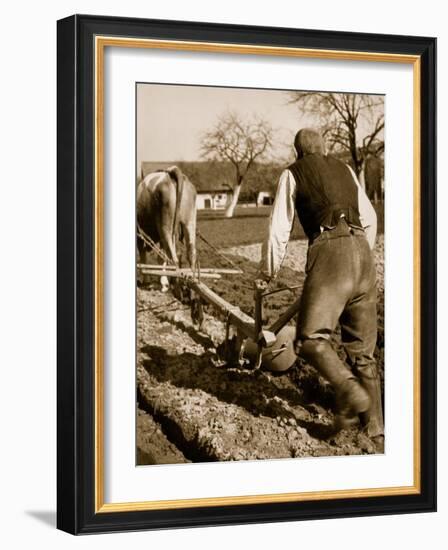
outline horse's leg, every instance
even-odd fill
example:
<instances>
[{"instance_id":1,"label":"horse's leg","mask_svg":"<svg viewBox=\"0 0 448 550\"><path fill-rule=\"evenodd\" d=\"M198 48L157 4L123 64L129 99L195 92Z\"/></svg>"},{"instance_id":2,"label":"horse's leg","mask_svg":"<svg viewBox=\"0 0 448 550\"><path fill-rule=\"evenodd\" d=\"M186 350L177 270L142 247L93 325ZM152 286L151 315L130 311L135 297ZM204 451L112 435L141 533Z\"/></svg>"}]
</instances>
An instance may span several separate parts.
<instances>
[{"instance_id":1,"label":"horse's leg","mask_svg":"<svg viewBox=\"0 0 448 550\"><path fill-rule=\"evenodd\" d=\"M196 239L196 213L194 210L194 214L187 223L181 223L183 233L187 250L188 261L193 272L199 267L197 264ZM191 318L194 324L199 330L201 328L204 320L204 314L203 305L199 296L194 291L190 291Z\"/></svg>"},{"instance_id":2,"label":"horse's leg","mask_svg":"<svg viewBox=\"0 0 448 550\"><path fill-rule=\"evenodd\" d=\"M182 231L184 236L186 249L187 249L187 256L190 267L194 271L197 266L196 238L196 216L189 222L185 224L181 221Z\"/></svg>"},{"instance_id":3,"label":"horse's leg","mask_svg":"<svg viewBox=\"0 0 448 550\"><path fill-rule=\"evenodd\" d=\"M143 263L141 264L147 263L148 250L145 244L142 240L138 238L137 241L137 247L139 258L139 263ZM141 280L142 284L147 285L150 281L150 277L145 274L141 276Z\"/></svg>"},{"instance_id":4,"label":"horse's leg","mask_svg":"<svg viewBox=\"0 0 448 550\"><path fill-rule=\"evenodd\" d=\"M169 288L169 281L167 276L163 275L160 277L160 281L161 287L162 292L167 292ZM167 263L161 256L157 255L156 260L157 264L164 268L166 267Z\"/></svg>"},{"instance_id":5,"label":"horse's leg","mask_svg":"<svg viewBox=\"0 0 448 550\"><path fill-rule=\"evenodd\" d=\"M178 264L178 261L174 242L172 236L172 227L162 226L160 229L160 238L161 246L163 250L171 261L176 265ZM162 288L162 292L166 292L169 288L169 284L168 277L162 276L160 281Z\"/></svg>"}]
</instances>

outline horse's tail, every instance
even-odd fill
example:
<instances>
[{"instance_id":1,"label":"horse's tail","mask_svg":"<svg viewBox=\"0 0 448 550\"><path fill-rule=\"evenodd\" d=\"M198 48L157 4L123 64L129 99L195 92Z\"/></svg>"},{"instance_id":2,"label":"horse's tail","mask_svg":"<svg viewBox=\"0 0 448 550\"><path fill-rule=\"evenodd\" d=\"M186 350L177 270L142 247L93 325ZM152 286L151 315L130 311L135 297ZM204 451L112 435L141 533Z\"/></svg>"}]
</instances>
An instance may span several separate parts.
<instances>
[{"instance_id":1,"label":"horse's tail","mask_svg":"<svg viewBox=\"0 0 448 550\"><path fill-rule=\"evenodd\" d=\"M179 216L180 208L184 186L184 179L185 177L181 171L177 166L173 166L165 170L175 182L176 186L176 203L173 221L172 234L173 242L174 246L176 241L176 237L178 234L179 220ZM179 234L180 240L182 240L182 236Z\"/></svg>"}]
</instances>

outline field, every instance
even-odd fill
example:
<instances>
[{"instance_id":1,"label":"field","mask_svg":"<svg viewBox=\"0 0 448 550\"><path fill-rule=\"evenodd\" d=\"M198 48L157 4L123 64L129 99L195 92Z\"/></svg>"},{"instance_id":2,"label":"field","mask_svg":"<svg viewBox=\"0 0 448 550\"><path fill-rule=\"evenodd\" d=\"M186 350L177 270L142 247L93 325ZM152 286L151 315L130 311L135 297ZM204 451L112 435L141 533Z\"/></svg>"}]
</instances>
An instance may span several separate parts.
<instances>
[{"instance_id":1,"label":"field","mask_svg":"<svg viewBox=\"0 0 448 550\"><path fill-rule=\"evenodd\" d=\"M218 247L224 247L249 244L260 242L263 240L267 230L269 219L270 207L257 207L253 208L241 208L237 209L234 218L223 218L223 212L200 212L198 218L198 230L209 240ZM292 233L292 239L304 238L305 236L299 223L295 222Z\"/></svg>"},{"instance_id":2,"label":"field","mask_svg":"<svg viewBox=\"0 0 448 550\"><path fill-rule=\"evenodd\" d=\"M313 368L298 360L295 366L282 376L263 371L254 371L223 364L217 352L225 336L225 322L212 310L206 307L206 317L201 333L193 328L188 305L181 305L170 292L161 294L157 279L153 284L139 287L137 294L137 358L138 380L137 452L138 464L171 463L195 461L240 460L373 453L374 449L371 441L357 428L332 435L330 430L334 407L334 395L331 387ZM260 256L261 243L268 220L269 208L240 209L234 219L200 217L198 230L245 271L241 276L228 276L209 285L224 298L247 313L253 315L252 283ZM303 285L307 242L301 238L290 241L285 262L273 287ZM376 356L382 374L384 370L384 272L383 238L379 235L375 252L378 278L378 336ZM272 321L294 299L290 292L273 295L265 310L265 323ZM199 255L202 267L224 266L223 261L199 242ZM300 226L296 226L294 236L300 235ZM339 347L339 352L342 358L345 352ZM293 292L300 295L301 287ZM338 346L337 334L334 342Z\"/></svg>"},{"instance_id":3,"label":"field","mask_svg":"<svg viewBox=\"0 0 448 550\"><path fill-rule=\"evenodd\" d=\"M252 207L243 207L239 206L236 210L233 218L227 219L223 217L224 212L211 210L198 212L198 229L202 233L214 244L219 247L224 247L262 242L265 236L269 222L270 206ZM378 233L382 234L384 230L384 210L382 202L378 202L375 206L378 219ZM292 240L306 238L302 228L296 218L291 235Z\"/></svg>"}]
</instances>

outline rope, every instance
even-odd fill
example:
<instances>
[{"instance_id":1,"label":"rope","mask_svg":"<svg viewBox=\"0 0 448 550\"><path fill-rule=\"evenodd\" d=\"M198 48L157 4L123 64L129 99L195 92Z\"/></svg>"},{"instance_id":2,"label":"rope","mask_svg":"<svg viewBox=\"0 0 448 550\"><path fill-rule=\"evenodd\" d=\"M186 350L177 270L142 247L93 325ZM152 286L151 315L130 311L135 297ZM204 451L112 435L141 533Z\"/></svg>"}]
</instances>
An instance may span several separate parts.
<instances>
[{"instance_id":1,"label":"rope","mask_svg":"<svg viewBox=\"0 0 448 550\"><path fill-rule=\"evenodd\" d=\"M218 249L211 243L198 231L197 232L197 236L213 250L217 256L224 260L227 263L236 269L240 270L243 273L241 269L238 265L228 258Z\"/></svg>"},{"instance_id":2,"label":"rope","mask_svg":"<svg viewBox=\"0 0 448 550\"><path fill-rule=\"evenodd\" d=\"M137 221L137 236L168 265L175 265L173 261L168 257L164 250L160 248L158 244L147 234L146 234ZM219 249L210 242L197 230L197 236L208 246L212 249L216 256L220 258L225 262L234 268L239 270L242 274L244 273L238 265L230 259L225 256ZM252 290L252 286L241 282L241 285L249 290Z\"/></svg>"},{"instance_id":3,"label":"rope","mask_svg":"<svg viewBox=\"0 0 448 550\"><path fill-rule=\"evenodd\" d=\"M217 256L234 268L240 271L241 274L244 274L244 272L239 266L226 256L203 236L198 230L196 235L206 244L212 249L216 256ZM242 282L239 283L241 287L246 289L251 292L253 291L253 285Z\"/></svg>"},{"instance_id":4,"label":"rope","mask_svg":"<svg viewBox=\"0 0 448 550\"><path fill-rule=\"evenodd\" d=\"M147 234L143 230L137 221L137 236L153 251L165 262L169 264L173 265L174 263L167 255L164 250L160 248L158 244ZM234 268L237 269L243 273L241 269L237 264L227 257L215 246L209 241L197 230L197 236L208 246L213 250L215 254L225 262Z\"/></svg>"},{"instance_id":5,"label":"rope","mask_svg":"<svg viewBox=\"0 0 448 550\"><path fill-rule=\"evenodd\" d=\"M137 221L137 236L153 251L165 262L171 265L175 264L150 236L145 233Z\"/></svg>"}]
</instances>

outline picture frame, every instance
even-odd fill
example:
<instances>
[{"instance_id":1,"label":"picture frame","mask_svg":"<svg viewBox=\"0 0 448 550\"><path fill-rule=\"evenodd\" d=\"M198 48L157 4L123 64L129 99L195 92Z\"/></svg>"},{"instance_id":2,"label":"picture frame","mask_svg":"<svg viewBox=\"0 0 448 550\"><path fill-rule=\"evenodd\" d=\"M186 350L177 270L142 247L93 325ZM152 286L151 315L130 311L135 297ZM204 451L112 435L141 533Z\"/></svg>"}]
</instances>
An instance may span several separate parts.
<instances>
[{"instance_id":1,"label":"picture frame","mask_svg":"<svg viewBox=\"0 0 448 550\"><path fill-rule=\"evenodd\" d=\"M302 520L436 511L436 118L436 42L435 38L200 23L75 15L58 21L57 35L58 137L57 173L58 183L58 263L57 490L58 494L57 527L72 534ZM104 220L105 216L104 157L104 52L111 47L153 49L164 51L257 56L268 55L275 59L294 57L368 63L372 61L413 66L413 237L414 341L407 343L413 354L413 448L413 483L406 486L266 494L168 500L153 500L150 495L142 502L105 502L104 389Z\"/></svg>"}]
</instances>

